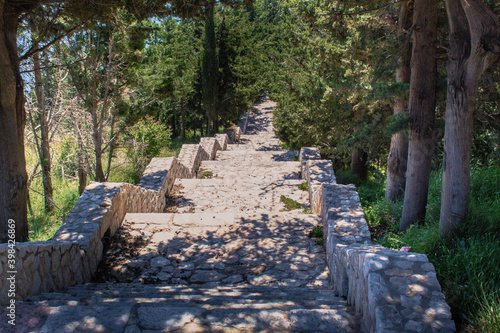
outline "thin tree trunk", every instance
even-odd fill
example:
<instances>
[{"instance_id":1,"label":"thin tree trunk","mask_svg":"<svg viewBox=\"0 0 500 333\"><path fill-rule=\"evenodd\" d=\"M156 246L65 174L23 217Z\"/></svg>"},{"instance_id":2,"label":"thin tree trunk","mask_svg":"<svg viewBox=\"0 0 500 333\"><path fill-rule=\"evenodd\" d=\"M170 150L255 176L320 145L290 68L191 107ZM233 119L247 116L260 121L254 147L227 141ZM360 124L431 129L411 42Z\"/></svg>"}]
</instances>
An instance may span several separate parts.
<instances>
[{"instance_id":1,"label":"thin tree trunk","mask_svg":"<svg viewBox=\"0 0 500 333\"><path fill-rule=\"evenodd\" d=\"M392 135L390 149L388 157L385 199L389 201L395 200L403 195L406 181L406 175L408 151L408 142L406 134L400 131ZM396 82L401 83L410 83L411 68L410 67L411 53L410 42L405 42L403 54L399 60L399 66L396 71ZM401 4L397 33L401 38L409 28L410 22L411 12L408 1L403 1ZM394 116L407 111L408 101L402 95L395 98L394 111Z\"/></svg>"},{"instance_id":2,"label":"thin tree trunk","mask_svg":"<svg viewBox=\"0 0 500 333\"><path fill-rule=\"evenodd\" d=\"M181 98L181 116L180 114L181 120L181 140L184 141L185 137L185 105L184 107L185 102L184 98Z\"/></svg>"},{"instance_id":3,"label":"thin tree trunk","mask_svg":"<svg viewBox=\"0 0 500 333\"><path fill-rule=\"evenodd\" d=\"M98 182L104 182L105 178L102 165L102 139L101 124L104 120L101 116L99 120L97 105L97 92L95 74L94 75L92 93L91 107L91 111L93 126L93 134L92 136L94 145L95 163L95 180Z\"/></svg>"},{"instance_id":4,"label":"thin tree trunk","mask_svg":"<svg viewBox=\"0 0 500 333\"><path fill-rule=\"evenodd\" d=\"M362 180L366 180L367 179L368 171L368 154L361 148L354 148L352 152L350 170L352 175L358 175Z\"/></svg>"},{"instance_id":5,"label":"thin tree trunk","mask_svg":"<svg viewBox=\"0 0 500 333\"><path fill-rule=\"evenodd\" d=\"M53 189L51 175L51 160L50 151L48 122L46 112L44 101L44 93L39 53L37 52L32 55L34 65L35 87L36 99L37 97L38 120L40 127L40 144L37 139L37 148L41 165L43 186L44 192L45 211L50 212L54 210L53 193ZM33 126L34 136L36 137L35 129Z\"/></svg>"},{"instance_id":6,"label":"thin tree trunk","mask_svg":"<svg viewBox=\"0 0 500 333\"><path fill-rule=\"evenodd\" d=\"M1 70L0 81L0 186L0 243L7 242L9 238L9 226L15 221L15 241L28 241L27 201L27 178L24 145L24 132L26 121L24 105L24 95L22 78L20 74L17 43L18 13L5 2L0 0L0 66Z\"/></svg>"},{"instance_id":7,"label":"thin tree trunk","mask_svg":"<svg viewBox=\"0 0 500 333\"><path fill-rule=\"evenodd\" d=\"M448 64L448 85L445 121L444 159L443 164L442 195L439 232L442 236L452 236L461 225L467 212L468 201L470 190L470 164L473 122L473 114L479 80L484 71L496 60L500 52L500 23L497 16L480 0L447 0L446 4L450 30L450 60Z\"/></svg>"},{"instance_id":8,"label":"thin tree trunk","mask_svg":"<svg viewBox=\"0 0 500 333\"><path fill-rule=\"evenodd\" d=\"M86 187L87 183L87 167L86 156L84 150L83 143L83 139L78 129L78 132L78 167L79 189L79 194L81 195L84 191Z\"/></svg>"},{"instance_id":9,"label":"thin tree trunk","mask_svg":"<svg viewBox=\"0 0 500 333\"><path fill-rule=\"evenodd\" d=\"M31 203L29 190L32 180L34 176L35 175L40 163L38 162L37 162L34 168L32 173L29 177L27 183L27 189L28 187L27 194L27 204L28 210L30 215L33 215L33 212Z\"/></svg>"},{"instance_id":10,"label":"thin tree trunk","mask_svg":"<svg viewBox=\"0 0 500 333\"><path fill-rule=\"evenodd\" d=\"M111 166L115 145L114 146L115 135L114 131L115 119L115 115L112 115L110 127L111 131L110 135L109 150L108 159L108 163L105 177L105 181L107 181L109 177Z\"/></svg>"},{"instance_id":11,"label":"thin tree trunk","mask_svg":"<svg viewBox=\"0 0 500 333\"><path fill-rule=\"evenodd\" d=\"M209 137L210 135L210 131L211 121L209 117L207 117L206 131L206 135L204 136Z\"/></svg>"},{"instance_id":12,"label":"thin tree trunk","mask_svg":"<svg viewBox=\"0 0 500 333\"><path fill-rule=\"evenodd\" d=\"M413 26L413 36L409 106L410 125L408 158L403 211L399 230L404 231L412 224L424 220L426 208L432 157L435 145L433 132L435 116L437 67L436 42L439 0L417 0L414 5Z\"/></svg>"}]
</instances>

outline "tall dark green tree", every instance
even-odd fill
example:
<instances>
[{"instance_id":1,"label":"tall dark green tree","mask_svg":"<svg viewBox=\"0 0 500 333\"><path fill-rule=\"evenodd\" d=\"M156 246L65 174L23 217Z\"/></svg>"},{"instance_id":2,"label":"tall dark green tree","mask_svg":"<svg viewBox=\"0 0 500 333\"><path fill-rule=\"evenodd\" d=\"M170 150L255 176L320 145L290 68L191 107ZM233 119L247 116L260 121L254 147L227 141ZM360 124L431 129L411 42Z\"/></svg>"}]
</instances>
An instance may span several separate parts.
<instances>
[{"instance_id":1,"label":"tall dark green tree","mask_svg":"<svg viewBox=\"0 0 500 333\"><path fill-rule=\"evenodd\" d=\"M407 135L404 130L400 130L391 136L391 145L389 151L387 165L387 172L385 198L390 201L394 200L403 196L406 180L406 175L408 152L408 142ZM398 60L398 66L395 79L397 83L406 84L410 84L411 70L410 66L411 54L411 46L409 32L411 27L412 1L403 1L400 5L400 9L396 32L401 44L402 53ZM405 93L395 96L394 107L394 115L399 116L406 115L408 111L408 100Z\"/></svg>"},{"instance_id":2,"label":"tall dark green tree","mask_svg":"<svg viewBox=\"0 0 500 333\"><path fill-rule=\"evenodd\" d=\"M202 81L203 103L203 109L205 110L207 123L206 132L206 136L210 136L211 128L217 123L216 119L218 116L218 108L217 104L218 100L218 64L216 48L216 42L214 16L214 9L215 3L213 2L208 4L205 13L205 27L204 44L202 66Z\"/></svg>"}]
</instances>

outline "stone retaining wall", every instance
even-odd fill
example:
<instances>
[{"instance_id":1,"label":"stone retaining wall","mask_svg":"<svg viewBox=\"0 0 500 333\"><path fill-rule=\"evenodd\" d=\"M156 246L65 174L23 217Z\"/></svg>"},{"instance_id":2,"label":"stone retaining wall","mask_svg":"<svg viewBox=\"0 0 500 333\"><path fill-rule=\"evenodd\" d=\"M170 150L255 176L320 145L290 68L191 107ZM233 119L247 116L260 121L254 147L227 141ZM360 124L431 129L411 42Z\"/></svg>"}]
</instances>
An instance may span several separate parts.
<instances>
[{"instance_id":1,"label":"stone retaining wall","mask_svg":"<svg viewBox=\"0 0 500 333\"><path fill-rule=\"evenodd\" d=\"M441 289L433 266L428 260L427 255L388 249L373 243L356 190L354 185L340 185L335 183L335 178L330 164L320 158L316 149L302 148L300 154L300 161L303 168L302 175L309 183L311 206L314 212L321 214L331 281L336 293L347 298L361 315L363 332L455 332L455 326L451 318L451 313Z\"/></svg>"},{"instance_id":2,"label":"stone retaining wall","mask_svg":"<svg viewBox=\"0 0 500 333\"><path fill-rule=\"evenodd\" d=\"M165 197L170 193L176 177L194 177L202 159L208 159L215 155L213 151L227 146L227 135L217 135L216 138L203 140L204 146L210 153L200 147L202 145L183 145L178 158L154 158L145 170L138 186L125 183L91 183L85 190L51 241L19 243L15 245L16 257L15 269L10 268L7 261L9 248L7 243L0 244L0 304L4 305L8 303L8 271L16 270L16 299L23 299L30 295L64 289L69 286L90 281L102 256L103 247L102 238L112 236L120 227L126 213L146 213L163 212L166 202Z\"/></svg>"},{"instance_id":3,"label":"stone retaining wall","mask_svg":"<svg viewBox=\"0 0 500 333\"><path fill-rule=\"evenodd\" d=\"M208 154L203 150L199 144L183 144L181 150L179 154L179 169L177 174L178 178L191 178L195 177L197 171L203 159L208 159Z\"/></svg>"},{"instance_id":4,"label":"stone retaining wall","mask_svg":"<svg viewBox=\"0 0 500 333\"><path fill-rule=\"evenodd\" d=\"M222 149L219 143L215 137L213 138L205 137L200 139L200 145L202 149L205 153L208 158L206 159L210 160L214 160L217 151Z\"/></svg>"}]
</instances>

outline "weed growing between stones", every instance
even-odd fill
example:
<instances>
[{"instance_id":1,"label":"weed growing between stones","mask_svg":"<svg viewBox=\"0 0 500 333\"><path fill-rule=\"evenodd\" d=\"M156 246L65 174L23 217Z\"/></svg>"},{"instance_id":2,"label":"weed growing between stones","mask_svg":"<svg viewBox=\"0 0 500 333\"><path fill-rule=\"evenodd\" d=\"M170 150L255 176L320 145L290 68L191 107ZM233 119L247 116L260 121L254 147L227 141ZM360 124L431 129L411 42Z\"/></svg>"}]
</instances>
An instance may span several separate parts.
<instances>
[{"instance_id":1,"label":"weed growing between stones","mask_svg":"<svg viewBox=\"0 0 500 333\"><path fill-rule=\"evenodd\" d=\"M202 175L198 178L201 179L208 179L213 177L213 173L210 171L203 171L199 170L201 171L198 173Z\"/></svg>"},{"instance_id":2,"label":"weed growing between stones","mask_svg":"<svg viewBox=\"0 0 500 333\"><path fill-rule=\"evenodd\" d=\"M308 233L308 236L315 239L316 244L321 245L323 245L324 241L323 234L323 227L321 226L316 226L315 228Z\"/></svg>"},{"instance_id":3,"label":"weed growing between stones","mask_svg":"<svg viewBox=\"0 0 500 333\"><path fill-rule=\"evenodd\" d=\"M308 190L308 183L306 182L304 182L302 183L297 187L301 190L306 191Z\"/></svg>"},{"instance_id":4,"label":"weed growing between stones","mask_svg":"<svg viewBox=\"0 0 500 333\"><path fill-rule=\"evenodd\" d=\"M282 202L285 204L285 210L288 211L295 209L300 209L300 203L299 203L296 201L283 195L281 195L280 200Z\"/></svg>"}]
</instances>

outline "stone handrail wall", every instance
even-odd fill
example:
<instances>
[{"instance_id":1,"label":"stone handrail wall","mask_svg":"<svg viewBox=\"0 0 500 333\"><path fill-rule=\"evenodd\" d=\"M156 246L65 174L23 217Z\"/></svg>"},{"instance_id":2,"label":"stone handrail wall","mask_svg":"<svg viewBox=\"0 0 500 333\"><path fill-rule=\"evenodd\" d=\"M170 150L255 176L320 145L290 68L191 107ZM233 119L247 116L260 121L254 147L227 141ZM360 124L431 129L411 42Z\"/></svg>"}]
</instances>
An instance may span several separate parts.
<instances>
[{"instance_id":1,"label":"stone handrail wall","mask_svg":"<svg viewBox=\"0 0 500 333\"><path fill-rule=\"evenodd\" d=\"M91 183L85 190L53 238L48 241L17 243L15 246L16 262L14 269L8 265L9 246L5 243L0 245L0 304L4 305L9 302L8 294L9 284L6 279L9 271L16 271L16 299L23 299L30 295L64 289L72 285L89 281L96 270L103 253L103 238L112 236L120 227L126 213L146 213L163 212L166 204L166 198L172 189L176 178L194 178L201 162L206 159L213 159L217 150L226 149L228 140L226 135L217 134L215 138L204 138L200 145L183 145L178 157L153 158L137 186L126 183Z\"/></svg>"},{"instance_id":2,"label":"stone handrail wall","mask_svg":"<svg viewBox=\"0 0 500 333\"><path fill-rule=\"evenodd\" d=\"M455 325L451 318L451 313L436 276L434 267L428 260L427 255L399 251L382 247L371 241L369 229L354 185L336 185L333 169L328 161L320 159L318 150L314 148L302 148L299 157L302 168L302 177L309 182L310 199L313 212L321 214L327 258L331 281L336 293L347 298L361 315L363 331L368 332L455 332Z\"/></svg>"}]
</instances>

